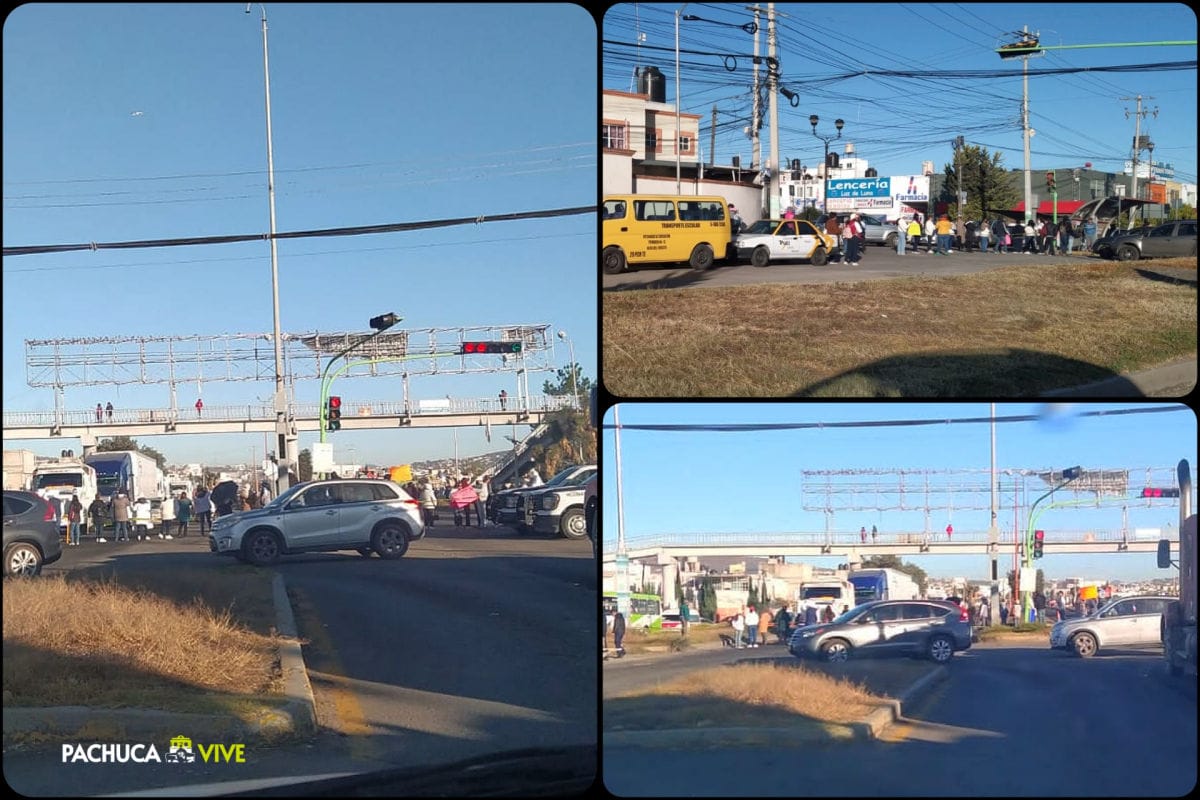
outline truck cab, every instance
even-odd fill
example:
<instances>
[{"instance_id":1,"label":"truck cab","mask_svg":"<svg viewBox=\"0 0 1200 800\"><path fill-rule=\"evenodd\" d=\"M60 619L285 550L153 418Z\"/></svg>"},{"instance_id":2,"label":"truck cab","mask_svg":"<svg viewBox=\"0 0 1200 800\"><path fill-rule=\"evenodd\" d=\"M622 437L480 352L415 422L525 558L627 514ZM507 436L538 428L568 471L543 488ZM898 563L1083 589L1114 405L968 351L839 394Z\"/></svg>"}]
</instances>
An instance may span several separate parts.
<instances>
[{"instance_id":1,"label":"truck cab","mask_svg":"<svg viewBox=\"0 0 1200 800\"><path fill-rule=\"evenodd\" d=\"M57 498L61 512L59 524L65 530L69 525L66 513L67 507L73 496L77 496L84 509L80 521L82 530L86 530L88 522L87 510L97 495L97 475L95 470L84 462L73 459L63 459L37 464L34 468L30 482L30 490L49 500Z\"/></svg>"}]
</instances>

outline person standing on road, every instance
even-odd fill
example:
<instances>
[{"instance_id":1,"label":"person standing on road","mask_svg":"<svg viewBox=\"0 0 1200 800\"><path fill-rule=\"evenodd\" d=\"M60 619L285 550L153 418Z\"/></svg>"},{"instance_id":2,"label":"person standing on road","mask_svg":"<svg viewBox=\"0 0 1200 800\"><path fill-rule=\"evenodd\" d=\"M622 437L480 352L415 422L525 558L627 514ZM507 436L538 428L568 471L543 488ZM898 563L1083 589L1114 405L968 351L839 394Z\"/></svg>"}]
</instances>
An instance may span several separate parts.
<instances>
[{"instance_id":1,"label":"person standing on road","mask_svg":"<svg viewBox=\"0 0 1200 800\"><path fill-rule=\"evenodd\" d=\"M944 255L950 255L953 225L947 215L943 214L939 219L936 225L938 253Z\"/></svg>"},{"instance_id":2,"label":"person standing on road","mask_svg":"<svg viewBox=\"0 0 1200 800\"><path fill-rule=\"evenodd\" d=\"M489 495L488 482L482 475L475 479L474 485L476 496L474 506L479 527L484 527L488 524L485 512L487 499Z\"/></svg>"},{"instance_id":3,"label":"person standing on road","mask_svg":"<svg viewBox=\"0 0 1200 800\"><path fill-rule=\"evenodd\" d=\"M758 642L764 645L767 643L767 639L773 620L773 614L767 606L759 615L758 626Z\"/></svg>"},{"instance_id":4,"label":"person standing on road","mask_svg":"<svg viewBox=\"0 0 1200 800\"><path fill-rule=\"evenodd\" d=\"M169 496L163 500L160 507L161 523L158 538L172 538L170 533L171 529L171 524L176 518L176 509L173 497Z\"/></svg>"},{"instance_id":5,"label":"person standing on road","mask_svg":"<svg viewBox=\"0 0 1200 800\"><path fill-rule=\"evenodd\" d=\"M471 510L478 500L478 494L470 485L466 477L460 479L459 485L450 496L450 506L455 512L457 525L460 512L466 527L470 527Z\"/></svg>"},{"instance_id":6,"label":"person standing on road","mask_svg":"<svg viewBox=\"0 0 1200 800\"><path fill-rule=\"evenodd\" d=\"M72 497L67 508L67 518L69 526L69 542L71 546L79 546L80 527L83 516L84 510L83 506L79 499L77 494L73 493Z\"/></svg>"},{"instance_id":7,"label":"person standing on road","mask_svg":"<svg viewBox=\"0 0 1200 800\"><path fill-rule=\"evenodd\" d=\"M421 490L420 500L424 522L426 526L431 527L435 524L436 518L435 512L437 505L437 500L431 483L426 481Z\"/></svg>"},{"instance_id":8,"label":"person standing on road","mask_svg":"<svg viewBox=\"0 0 1200 800\"><path fill-rule=\"evenodd\" d=\"M1021 250L1022 254L1026 252L1033 254L1037 254L1036 230L1031 219L1026 219L1023 230L1024 237Z\"/></svg>"},{"instance_id":9,"label":"person standing on road","mask_svg":"<svg viewBox=\"0 0 1200 800\"><path fill-rule=\"evenodd\" d=\"M844 256L844 252L843 231L837 214L827 214L825 222L825 232L834 238L834 245L833 250L838 256L829 260L837 262L842 260Z\"/></svg>"},{"instance_id":10,"label":"person standing on road","mask_svg":"<svg viewBox=\"0 0 1200 800\"><path fill-rule=\"evenodd\" d=\"M748 646L754 648L758 646L756 637L759 623L759 615L753 605L749 605L745 619L746 632L748 640Z\"/></svg>"},{"instance_id":11,"label":"person standing on road","mask_svg":"<svg viewBox=\"0 0 1200 800\"><path fill-rule=\"evenodd\" d=\"M182 537L186 537L188 532L188 527L192 514L192 501L187 497L186 493L181 491L178 497L174 502L177 525L177 533Z\"/></svg>"},{"instance_id":12,"label":"person standing on road","mask_svg":"<svg viewBox=\"0 0 1200 800\"><path fill-rule=\"evenodd\" d=\"M1006 224L1002 218L997 218L991 222L991 231L995 239L995 252L998 254L1007 254L1009 243L1009 233Z\"/></svg>"},{"instance_id":13,"label":"person standing on road","mask_svg":"<svg viewBox=\"0 0 1200 800\"><path fill-rule=\"evenodd\" d=\"M786 605L780 608L776 614L776 627L779 643L786 644L789 630L791 626L792 619L790 614Z\"/></svg>"},{"instance_id":14,"label":"person standing on road","mask_svg":"<svg viewBox=\"0 0 1200 800\"><path fill-rule=\"evenodd\" d=\"M1005 601L1001 601L999 611L1000 619L1002 627L1003 626L1007 625L1008 613L1008 605Z\"/></svg>"},{"instance_id":15,"label":"person standing on road","mask_svg":"<svg viewBox=\"0 0 1200 800\"><path fill-rule=\"evenodd\" d=\"M151 526L151 503L145 498L138 498L132 507L134 528L138 540L149 538L149 530Z\"/></svg>"},{"instance_id":16,"label":"person standing on road","mask_svg":"<svg viewBox=\"0 0 1200 800\"><path fill-rule=\"evenodd\" d=\"M211 497L206 488L202 487L197 490L194 502L195 511L199 522L201 536L206 536L211 531L213 506Z\"/></svg>"},{"instance_id":17,"label":"person standing on road","mask_svg":"<svg viewBox=\"0 0 1200 800\"><path fill-rule=\"evenodd\" d=\"M1036 612L1036 621L1043 624L1045 620L1046 598L1043 592L1035 592L1033 599L1035 612Z\"/></svg>"},{"instance_id":18,"label":"person standing on road","mask_svg":"<svg viewBox=\"0 0 1200 800\"><path fill-rule=\"evenodd\" d=\"M130 502L128 496L122 491L112 501L114 521L114 537L115 541L129 541Z\"/></svg>"},{"instance_id":19,"label":"person standing on road","mask_svg":"<svg viewBox=\"0 0 1200 800\"><path fill-rule=\"evenodd\" d=\"M990 235L990 221L985 219L980 222L978 228L977 235L980 247L980 252L987 255Z\"/></svg>"},{"instance_id":20,"label":"person standing on road","mask_svg":"<svg viewBox=\"0 0 1200 800\"><path fill-rule=\"evenodd\" d=\"M742 615L739 611L731 618L731 626L734 631L734 645L736 649L744 649L743 638L743 632L745 627L745 623L743 619Z\"/></svg>"},{"instance_id":21,"label":"person standing on road","mask_svg":"<svg viewBox=\"0 0 1200 800\"><path fill-rule=\"evenodd\" d=\"M915 254L920 252L919 247L921 232L921 225L915 216L907 225L906 232L909 239L909 245Z\"/></svg>"},{"instance_id":22,"label":"person standing on road","mask_svg":"<svg viewBox=\"0 0 1200 800\"><path fill-rule=\"evenodd\" d=\"M613 630L614 642L616 653L618 658L623 657L625 653L622 644L626 629L626 623L623 615L619 610L614 615Z\"/></svg>"},{"instance_id":23,"label":"person standing on road","mask_svg":"<svg viewBox=\"0 0 1200 800\"><path fill-rule=\"evenodd\" d=\"M897 254L901 256L905 255L907 231L907 224L904 218L902 217L897 220L896 226L897 228L897 241L896 239Z\"/></svg>"},{"instance_id":24,"label":"person standing on road","mask_svg":"<svg viewBox=\"0 0 1200 800\"><path fill-rule=\"evenodd\" d=\"M1097 227L1096 218L1093 215L1084 221L1082 230L1084 239L1084 246L1089 253L1096 239Z\"/></svg>"},{"instance_id":25,"label":"person standing on road","mask_svg":"<svg viewBox=\"0 0 1200 800\"><path fill-rule=\"evenodd\" d=\"M783 213L783 219L787 220L791 220L795 218L795 214L794 210L790 205Z\"/></svg>"},{"instance_id":26,"label":"person standing on road","mask_svg":"<svg viewBox=\"0 0 1200 800\"><path fill-rule=\"evenodd\" d=\"M728 210L730 215L731 227L731 232L733 236L738 235L744 228L744 223L735 205L729 203Z\"/></svg>"},{"instance_id":27,"label":"person standing on road","mask_svg":"<svg viewBox=\"0 0 1200 800\"><path fill-rule=\"evenodd\" d=\"M852 213L845 229L846 252L845 263L851 266L859 265L860 250L863 233L862 224L857 213Z\"/></svg>"},{"instance_id":28,"label":"person standing on road","mask_svg":"<svg viewBox=\"0 0 1200 800\"><path fill-rule=\"evenodd\" d=\"M804 617L804 624L807 626L817 624L818 620L818 615L816 605L811 601L805 600Z\"/></svg>"},{"instance_id":29,"label":"person standing on road","mask_svg":"<svg viewBox=\"0 0 1200 800\"><path fill-rule=\"evenodd\" d=\"M107 512L107 506L97 494L88 508L88 512L91 518L92 531L91 534L98 538L103 537L104 523Z\"/></svg>"}]
</instances>

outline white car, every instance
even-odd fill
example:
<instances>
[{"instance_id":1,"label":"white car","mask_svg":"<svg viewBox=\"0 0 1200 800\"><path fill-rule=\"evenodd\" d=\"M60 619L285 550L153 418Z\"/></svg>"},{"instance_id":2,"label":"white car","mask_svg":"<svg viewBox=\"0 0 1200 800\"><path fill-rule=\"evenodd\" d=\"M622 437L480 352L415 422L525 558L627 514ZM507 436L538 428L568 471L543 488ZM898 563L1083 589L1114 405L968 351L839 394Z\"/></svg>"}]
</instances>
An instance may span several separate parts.
<instances>
[{"instance_id":1,"label":"white car","mask_svg":"<svg viewBox=\"0 0 1200 800\"><path fill-rule=\"evenodd\" d=\"M756 267L766 267L772 260L795 259L806 259L816 266L824 266L836 244L834 238L824 233L809 221L800 219L786 220L760 220L738 235L734 243L739 261L748 261Z\"/></svg>"}]
</instances>

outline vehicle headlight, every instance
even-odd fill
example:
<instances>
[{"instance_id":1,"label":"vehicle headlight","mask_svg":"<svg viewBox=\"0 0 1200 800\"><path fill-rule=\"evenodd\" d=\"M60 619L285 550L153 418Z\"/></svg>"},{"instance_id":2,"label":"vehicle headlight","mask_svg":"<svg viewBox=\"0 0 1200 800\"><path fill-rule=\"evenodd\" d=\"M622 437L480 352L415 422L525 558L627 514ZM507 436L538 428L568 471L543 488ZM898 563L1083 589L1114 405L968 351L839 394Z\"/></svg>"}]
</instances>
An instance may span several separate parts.
<instances>
[{"instance_id":1,"label":"vehicle headlight","mask_svg":"<svg viewBox=\"0 0 1200 800\"><path fill-rule=\"evenodd\" d=\"M551 493L543 496L542 499L541 506L543 510L553 510L559 505L561 498L555 493Z\"/></svg>"},{"instance_id":2,"label":"vehicle headlight","mask_svg":"<svg viewBox=\"0 0 1200 800\"><path fill-rule=\"evenodd\" d=\"M816 635L819 632L816 630L801 630L798 634L798 638L810 638Z\"/></svg>"}]
</instances>

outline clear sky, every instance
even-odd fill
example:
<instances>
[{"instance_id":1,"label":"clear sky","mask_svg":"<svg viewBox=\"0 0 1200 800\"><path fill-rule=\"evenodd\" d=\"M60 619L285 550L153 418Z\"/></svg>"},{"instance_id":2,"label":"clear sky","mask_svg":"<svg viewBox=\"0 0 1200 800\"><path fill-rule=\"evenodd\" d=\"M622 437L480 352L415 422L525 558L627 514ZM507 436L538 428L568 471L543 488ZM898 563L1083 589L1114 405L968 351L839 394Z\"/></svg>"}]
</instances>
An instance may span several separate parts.
<instances>
[{"instance_id":1,"label":"clear sky","mask_svg":"<svg viewBox=\"0 0 1200 800\"><path fill-rule=\"evenodd\" d=\"M597 27L589 12L568 4L320 4L267 4L277 229L283 231L510 213L592 205L596 202ZM23 5L7 15L3 38L3 238L6 246L257 233L269 230L261 8L227 4ZM367 330L368 318L389 311L403 316L399 329L542 323L567 331L585 376L597 375L595 216L581 215L365 236L284 240L278 246L281 330L294 333ZM25 383L25 339L270 332L272 327L270 247L264 242L6 257L3 264L3 407L8 411L53 409L52 391ZM335 433L338 460L394 463L453 455L453 433L448 430ZM246 461L264 439L256 435L145 437L172 462ZM413 398L516 396L515 373L411 378ZM85 410L102 401L126 408L169 405L167 385L67 388L66 407ZM180 405L190 409L198 392L209 406L251 403L272 393L271 381L181 386ZM399 400L399 378L341 380L336 388L346 399ZM475 427L458 434L461 455L508 447L498 431L490 445ZM56 455L66 442L17 443L4 444ZM318 399L316 380L297 383L297 398ZM555 364L566 366L570 348L555 336ZM552 372L529 377L535 395ZM302 449L317 436L301 434Z\"/></svg>"},{"instance_id":2,"label":"clear sky","mask_svg":"<svg viewBox=\"0 0 1200 800\"><path fill-rule=\"evenodd\" d=\"M824 514L803 509L802 471L858 469L985 470L990 468L989 424L941 424L930 427L883 427L757 432L669 432L624 430L633 424L839 422L873 420L937 420L989 416L988 403L853 403L620 404L619 409L624 530L628 544L654 534L740 532L824 532ZM1082 466L1086 469L1128 469L1130 489L1140 493L1148 468L1166 468L1150 474L1173 485L1173 467L1186 458L1196 473L1197 427L1194 411L1178 404L1077 404L1071 407L998 402L996 416L1042 414L1040 421L997 424L997 469L1036 470ZM1153 553L1092 556L1051 554L1036 562L1051 577L1138 579L1161 577ZM1119 507L1081 510L1055 509L1044 512L1038 523L1052 542L1055 530L1121 530L1122 518ZM940 533L949 521L959 535L988 530L988 500L957 495L934 497L955 509L932 511L930 528ZM923 512L837 512L832 530L856 534L860 527L877 525L881 532L924 530ZM990 562L986 555L905 557L933 576L984 579ZM603 493L606 549L612 550L617 532L615 436L611 426L604 429ZM1178 524L1178 505L1163 500L1150 507L1140 500L1129 505L1129 528L1162 528ZM1105 409L1145 408L1150 405L1178 411L1107 417L1082 417L1076 412ZM1003 536L1012 536L1013 510L1002 498L999 519ZM816 558L811 563L833 567L841 558ZM1004 574L1012 567L1010 554L999 559ZM921 507L924 497L910 494L909 503ZM1036 477L1027 485L1044 491ZM966 510L965 505L984 505L984 510ZM605 426L615 424L611 408ZM872 505L868 494L861 505Z\"/></svg>"},{"instance_id":3,"label":"clear sky","mask_svg":"<svg viewBox=\"0 0 1200 800\"><path fill-rule=\"evenodd\" d=\"M796 109L780 97L781 158L820 165L825 145L812 136L809 115L820 116L819 132L833 134L836 117L846 120L842 138L883 175L919 173L922 160L932 160L938 172L953 158L951 140L961 134L969 143L1002 153L1007 168L1024 166L1020 122L1021 78L913 79L882 76L836 77L863 70L1021 70L1021 59L1001 60L993 51L1026 25L1046 46L1196 40L1196 13L1183 4L1143 3L905 3L778 4L781 84L800 96ZM1145 106L1160 113L1142 120L1142 131L1155 142L1154 159L1175 165L1177 181L1196 183L1197 72L1194 66L1184 71L1072 74L1029 78L1033 170L1076 167L1091 161L1095 169L1118 172L1130 155L1135 121L1124 114L1137 105L1121 97L1152 96ZM720 57L681 54L681 110L702 115L700 144L707 159L713 106L718 109L717 162L728 164L733 153L749 164L752 144L743 130L750 123L753 77L751 58L739 58L733 72ZM626 3L611 7L603 21L603 39L633 44L644 34L642 52L604 44L603 87L630 92L634 63L657 66L667 79L667 101L675 102L674 5ZM753 36L735 27L753 21L746 3L719 4L689 3L682 13L707 20L680 22L679 49L748 55L753 53ZM1196 60L1196 45L1057 50L1029 60L1030 69L1127 65ZM766 14L761 15L760 54L766 55ZM763 154L769 153L764 122Z\"/></svg>"}]
</instances>

